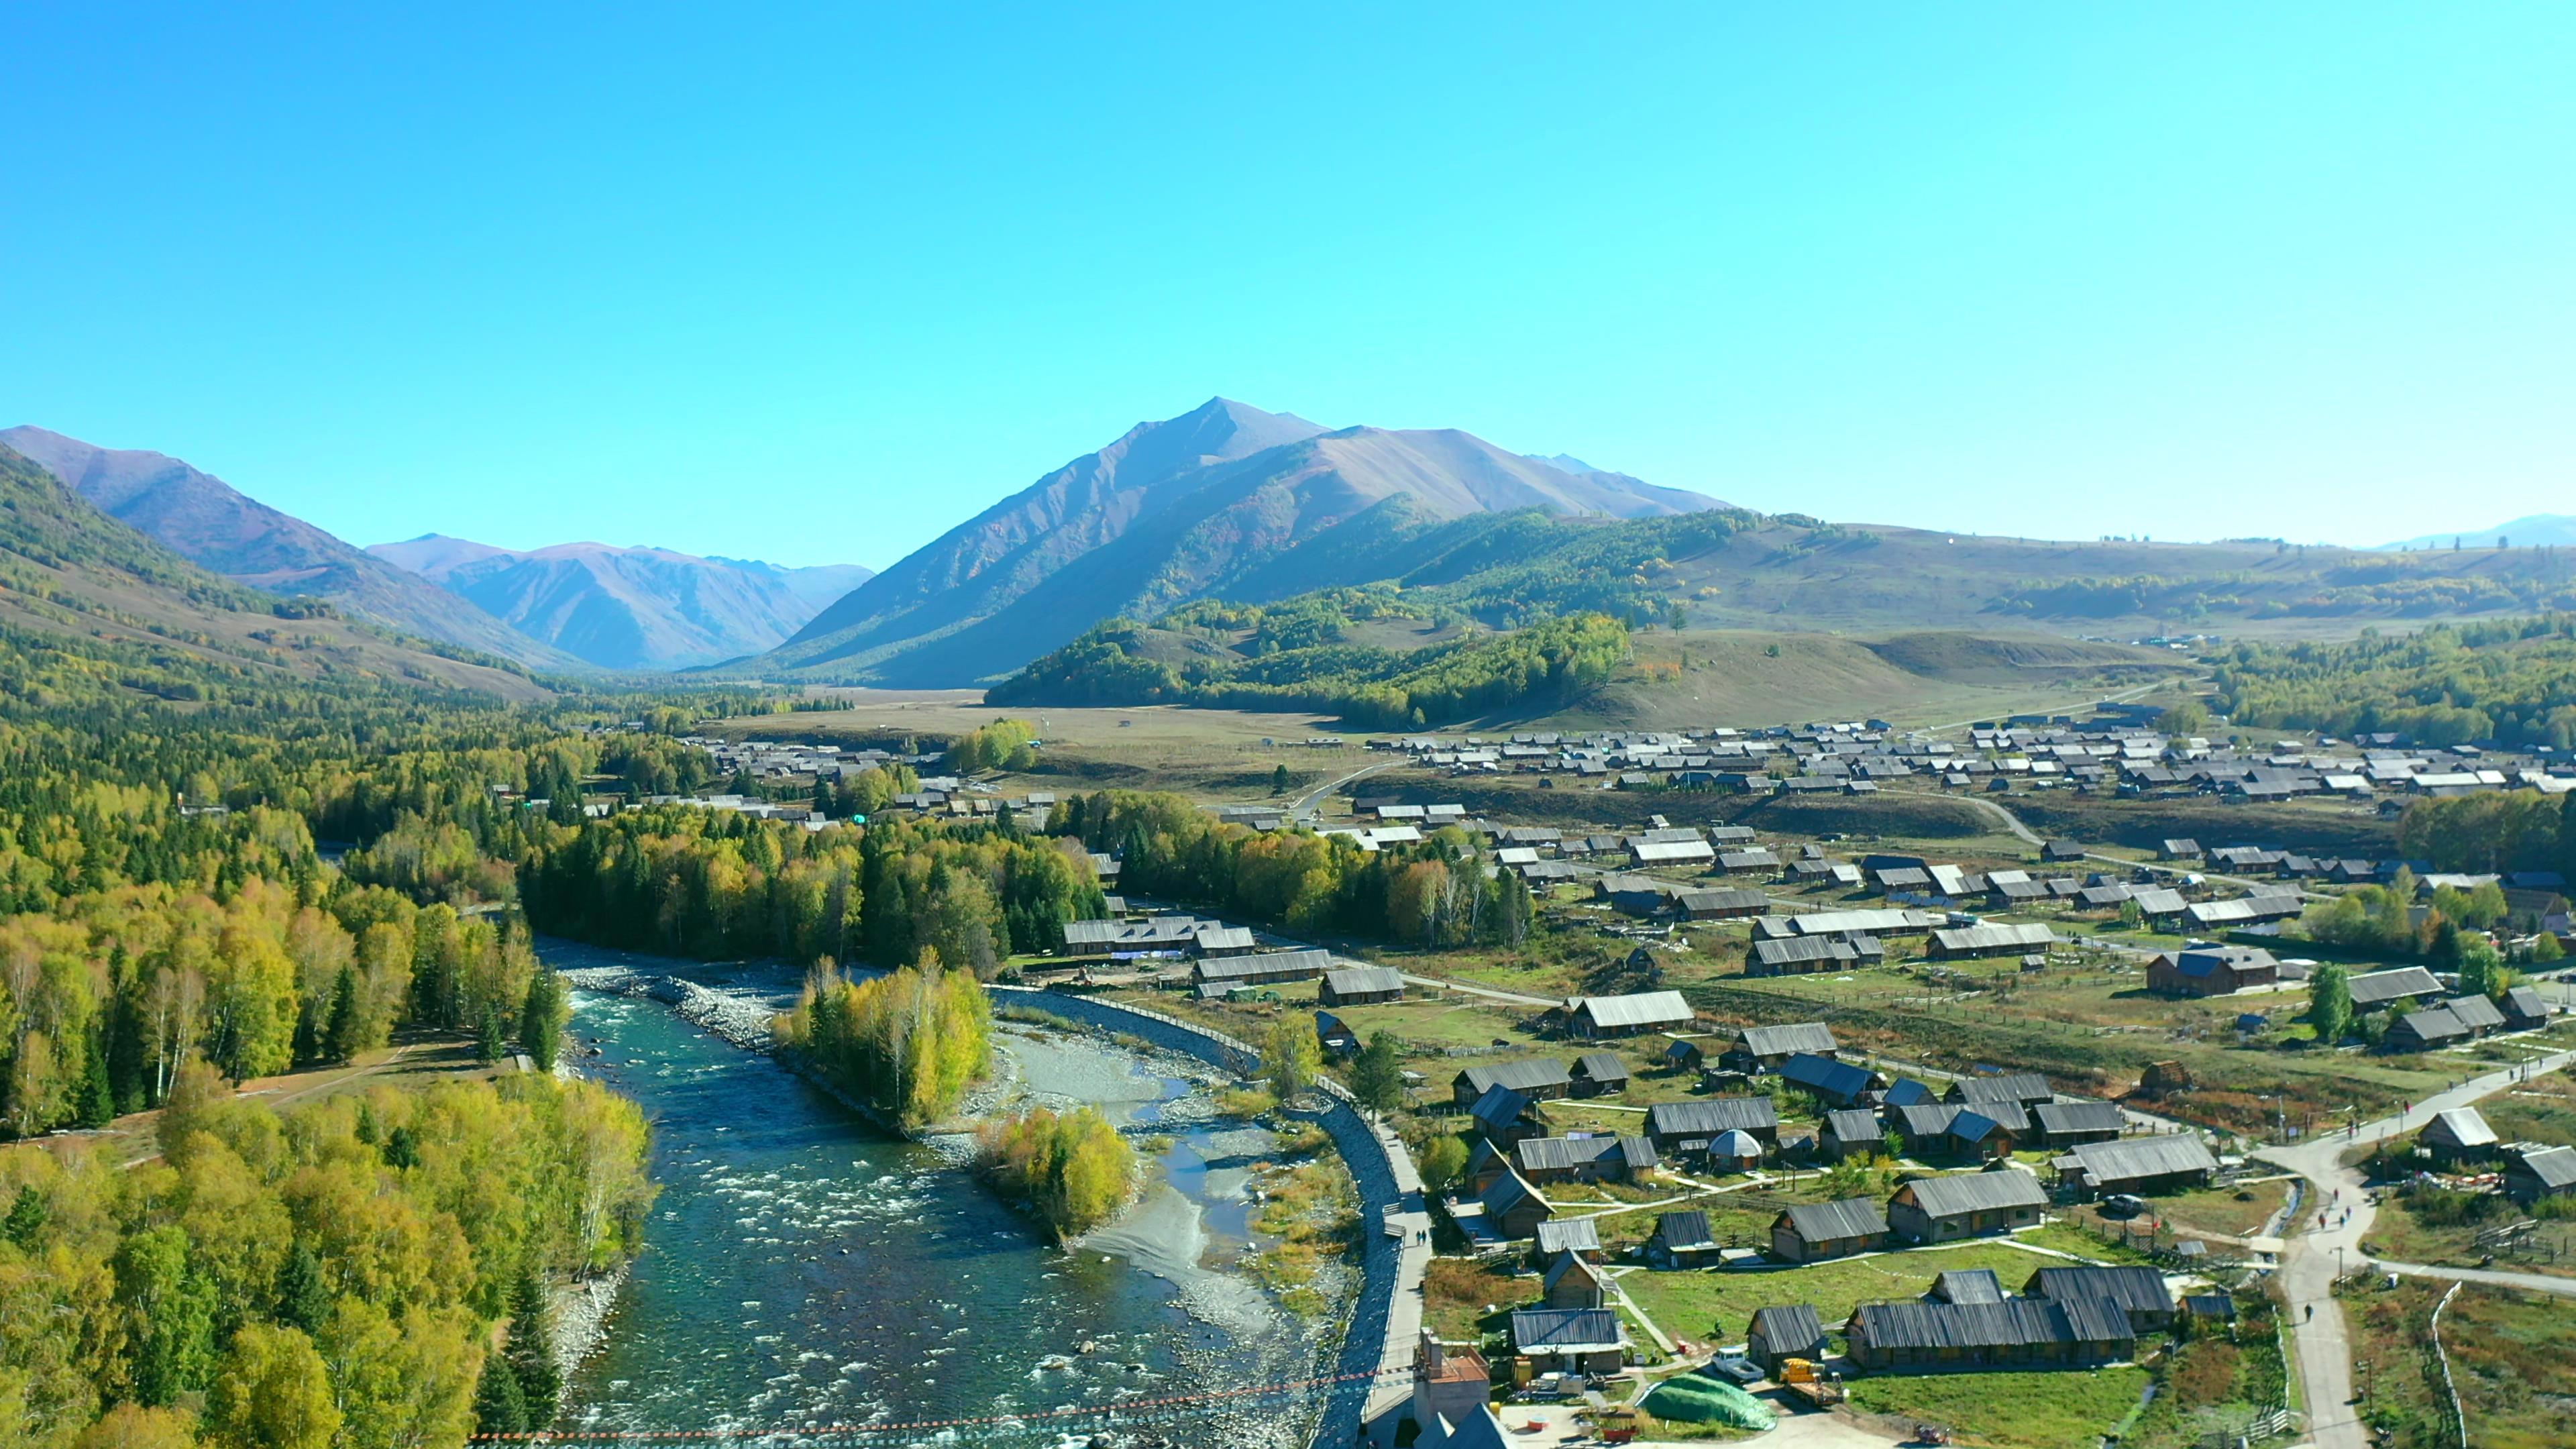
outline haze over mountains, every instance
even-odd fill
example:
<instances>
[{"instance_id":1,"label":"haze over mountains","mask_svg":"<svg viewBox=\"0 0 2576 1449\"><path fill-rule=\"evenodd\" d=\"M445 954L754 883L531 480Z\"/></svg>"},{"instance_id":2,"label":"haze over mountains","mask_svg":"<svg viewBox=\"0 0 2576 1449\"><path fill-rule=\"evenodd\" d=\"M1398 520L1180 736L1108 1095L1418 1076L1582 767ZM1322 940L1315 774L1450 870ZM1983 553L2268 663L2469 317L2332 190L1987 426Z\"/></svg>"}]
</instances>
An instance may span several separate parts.
<instances>
[{"instance_id":1,"label":"haze over mountains","mask_svg":"<svg viewBox=\"0 0 2576 1449\"><path fill-rule=\"evenodd\" d=\"M2501 538L2515 548L2576 545L2576 514L2540 514L2525 516L2486 528L2427 534L2381 546L2386 550L2448 549L2456 542L2464 549L2493 548Z\"/></svg>"},{"instance_id":2,"label":"haze over mountains","mask_svg":"<svg viewBox=\"0 0 2576 1449\"><path fill-rule=\"evenodd\" d=\"M108 515L206 569L270 595L322 597L353 616L426 640L471 649L542 669L675 669L721 661L771 648L870 574L855 564L788 569L762 562L582 543L520 553L438 535L362 550L301 519L267 506L183 461L154 451L104 448L31 425L0 430L0 441Z\"/></svg>"},{"instance_id":3,"label":"haze over mountains","mask_svg":"<svg viewBox=\"0 0 2576 1449\"><path fill-rule=\"evenodd\" d=\"M545 668L573 668L577 662L424 580L373 557L307 522L270 508L176 458L150 451L103 448L31 425L0 430L0 443L38 464L62 484L106 513L206 569L270 594L323 596L350 613L400 631Z\"/></svg>"},{"instance_id":4,"label":"haze over mountains","mask_svg":"<svg viewBox=\"0 0 2576 1449\"><path fill-rule=\"evenodd\" d=\"M99 508L32 459L0 444L0 623L13 637L11 696L24 700L45 700L57 669L112 682L119 690L180 700L203 700L208 685L263 691L325 682L401 681L519 699L540 697L545 689L521 672L438 654L336 614L246 586L206 569Z\"/></svg>"},{"instance_id":5,"label":"haze over mountains","mask_svg":"<svg viewBox=\"0 0 2576 1449\"><path fill-rule=\"evenodd\" d=\"M1687 627L1871 633L2016 624L2063 634L2303 630L2355 619L2427 620L2576 607L2576 556L2540 545L2576 540L2569 517L2535 516L2474 533L2431 535L2403 553L2241 539L2205 544L2017 539L1760 514L1595 467L1570 455L1517 455L1458 430L1339 429L1217 398L1070 461L874 576L855 564L805 568L586 542L517 551L435 533L363 551L162 453L101 448L36 427L9 428L0 440L119 525L222 577L279 598L311 594L380 627L545 670L707 668L727 677L950 688L1005 678L1114 618L1150 622L1198 600L1266 604L1356 584L1405 591L1411 611L1493 630L1586 610ZM1148 653L1184 643L1138 634Z\"/></svg>"},{"instance_id":6,"label":"haze over mountains","mask_svg":"<svg viewBox=\"0 0 2576 1449\"><path fill-rule=\"evenodd\" d=\"M585 542L517 552L435 533L408 541L371 546L366 552L437 584L526 635L597 666L615 669L671 669L718 662L769 649L788 638L815 613L868 578L871 571L856 564L787 568L758 561L705 558L658 548L624 548Z\"/></svg>"},{"instance_id":7,"label":"haze over mountains","mask_svg":"<svg viewBox=\"0 0 2576 1449\"><path fill-rule=\"evenodd\" d=\"M954 684L1009 672L1113 614L1146 617L1199 598L1275 598L1371 576L1388 541L1467 515L1536 509L1555 516L1658 517L1724 507L1718 500L1560 461L1523 457L1456 430L1325 429L1304 419L1218 398L1176 418L1140 424L1110 445L1073 460L893 565L817 616L780 650L745 667L760 674L858 679L892 685Z\"/></svg>"}]
</instances>

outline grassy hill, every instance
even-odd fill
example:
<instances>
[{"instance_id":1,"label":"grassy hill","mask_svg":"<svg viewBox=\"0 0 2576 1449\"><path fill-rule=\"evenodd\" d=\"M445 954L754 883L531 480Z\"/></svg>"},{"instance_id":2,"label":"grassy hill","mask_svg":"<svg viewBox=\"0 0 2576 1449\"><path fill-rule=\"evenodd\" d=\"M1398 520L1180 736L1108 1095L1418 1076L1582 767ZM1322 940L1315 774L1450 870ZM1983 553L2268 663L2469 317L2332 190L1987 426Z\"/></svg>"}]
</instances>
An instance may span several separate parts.
<instances>
[{"instance_id":1,"label":"grassy hill","mask_svg":"<svg viewBox=\"0 0 2576 1449\"><path fill-rule=\"evenodd\" d=\"M1810 720L1881 718L1906 726L1946 724L2023 712L2058 712L2196 671L2192 662L2165 651L2001 631L1919 631L1874 641L1819 634L1752 630L1652 630L1631 635L1632 660L1604 685L1542 716L1548 723L1569 728L1755 727Z\"/></svg>"},{"instance_id":2,"label":"grassy hill","mask_svg":"<svg viewBox=\"0 0 2576 1449\"><path fill-rule=\"evenodd\" d=\"M1481 620L1474 582L1404 589L1385 585L1327 590L1271 604L1199 603L1148 624L1121 618L1095 628L987 692L992 706L1189 706L1333 713L1362 728L1405 728L1530 720L1635 727L1767 724L1824 717L1888 716L1921 722L2070 705L2104 692L2153 682L2192 666L2172 653L2021 631L1912 631L1871 642L1813 632L1632 629L1617 615L1587 611L1497 630ZM1702 516L1700 532L1714 532L1724 521ZM1605 582L1632 588L1634 571Z\"/></svg>"},{"instance_id":3,"label":"grassy hill","mask_svg":"<svg viewBox=\"0 0 2576 1449\"><path fill-rule=\"evenodd\" d=\"M89 692L105 685L133 694L188 701L235 685L264 690L330 680L365 686L392 680L507 699L542 698L548 689L512 664L400 637L343 616L329 601L262 594L202 568L101 512L24 456L0 446L0 630L13 647L0 693L34 700Z\"/></svg>"}]
</instances>

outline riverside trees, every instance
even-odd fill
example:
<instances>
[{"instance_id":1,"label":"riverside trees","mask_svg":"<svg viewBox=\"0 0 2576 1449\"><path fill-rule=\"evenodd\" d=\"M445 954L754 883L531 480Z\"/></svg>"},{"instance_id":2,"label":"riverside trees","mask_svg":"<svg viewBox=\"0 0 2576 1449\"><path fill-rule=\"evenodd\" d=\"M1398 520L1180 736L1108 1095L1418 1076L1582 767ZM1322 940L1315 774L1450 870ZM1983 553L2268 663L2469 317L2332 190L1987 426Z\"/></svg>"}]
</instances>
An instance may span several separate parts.
<instances>
[{"instance_id":1,"label":"riverside trees","mask_svg":"<svg viewBox=\"0 0 2576 1449\"><path fill-rule=\"evenodd\" d=\"M777 1018L777 1038L840 1086L909 1127L938 1121L955 1110L970 1085L985 1073L989 1058L990 1010L985 991L970 972L945 970L935 949L924 948L914 965L861 983L848 982L828 960L812 971L795 1010Z\"/></svg>"},{"instance_id":2,"label":"riverside trees","mask_svg":"<svg viewBox=\"0 0 2576 1449\"><path fill-rule=\"evenodd\" d=\"M1133 1193L1138 1159L1133 1149L1100 1113L1087 1106L1066 1114L1036 1107L984 1125L978 1132L977 1169L1005 1193L1023 1200L1063 1239L1076 1236L1111 1218Z\"/></svg>"},{"instance_id":3,"label":"riverside trees","mask_svg":"<svg viewBox=\"0 0 2576 1449\"><path fill-rule=\"evenodd\" d=\"M604 1266L631 1252L653 1193L644 1175L645 1127L634 1107L595 1087L528 1075L338 1097L283 1113L220 1091L209 1069L195 1065L162 1124L163 1160L123 1169L91 1150L0 1155L0 1200L18 1204L0 1248L0 1425L13 1443L242 1446L455 1446L469 1433L491 1325L512 1311L524 1281Z\"/></svg>"}]
</instances>

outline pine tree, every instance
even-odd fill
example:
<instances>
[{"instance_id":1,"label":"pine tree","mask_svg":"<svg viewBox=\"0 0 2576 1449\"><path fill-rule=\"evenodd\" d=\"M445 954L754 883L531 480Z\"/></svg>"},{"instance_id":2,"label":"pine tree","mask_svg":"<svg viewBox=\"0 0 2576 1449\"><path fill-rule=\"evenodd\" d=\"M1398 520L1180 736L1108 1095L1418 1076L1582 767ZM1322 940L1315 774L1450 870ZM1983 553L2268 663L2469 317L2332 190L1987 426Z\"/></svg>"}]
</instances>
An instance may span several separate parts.
<instances>
[{"instance_id":1,"label":"pine tree","mask_svg":"<svg viewBox=\"0 0 2576 1449\"><path fill-rule=\"evenodd\" d=\"M49 1213L43 1198L33 1185L22 1185L4 1222L0 1222L0 1235L23 1252L33 1253L39 1236L49 1220Z\"/></svg>"},{"instance_id":2,"label":"pine tree","mask_svg":"<svg viewBox=\"0 0 2576 1449\"><path fill-rule=\"evenodd\" d=\"M326 1060L337 1063L351 1062L357 1052L363 1028L358 996L357 979L353 968L343 966L338 973L323 1035L322 1054Z\"/></svg>"},{"instance_id":3,"label":"pine tree","mask_svg":"<svg viewBox=\"0 0 2576 1449\"><path fill-rule=\"evenodd\" d=\"M318 1333L330 1313L331 1297L323 1278L319 1259L305 1242L299 1239L292 1244L278 1271L275 1287L276 1305L274 1316L280 1324L300 1329L309 1334Z\"/></svg>"},{"instance_id":4,"label":"pine tree","mask_svg":"<svg viewBox=\"0 0 2576 1449\"><path fill-rule=\"evenodd\" d=\"M1391 1111L1403 1104L1402 1071L1398 1041L1392 1032L1381 1030L1373 1034L1354 1062L1352 1070L1352 1094L1365 1106L1379 1112Z\"/></svg>"},{"instance_id":5,"label":"pine tree","mask_svg":"<svg viewBox=\"0 0 2576 1449\"><path fill-rule=\"evenodd\" d=\"M2464 960L2464 945L2459 927L2448 918L2440 918L2426 955L2432 968L2435 972L2456 972L2460 970Z\"/></svg>"},{"instance_id":6,"label":"pine tree","mask_svg":"<svg viewBox=\"0 0 2576 1449\"><path fill-rule=\"evenodd\" d=\"M88 1033L85 1070L76 1107L76 1121L79 1126L93 1129L107 1127L116 1117L116 1103L111 1084L105 1041L105 1029L103 1024Z\"/></svg>"},{"instance_id":7,"label":"pine tree","mask_svg":"<svg viewBox=\"0 0 2576 1449\"><path fill-rule=\"evenodd\" d=\"M478 1060L489 1063L499 1060L508 1046L508 1036L501 1008L496 1004L487 1004L478 1023L476 1045Z\"/></svg>"},{"instance_id":8,"label":"pine tree","mask_svg":"<svg viewBox=\"0 0 2576 1449\"><path fill-rule=\"evenodd\" d=\"M562 978L552 969L540 966L532 977L523 1003L518 1040L540 1071L551 1073L557 1061L562 1033L568 1016L566 992Z\"/></svg>"},{"instance_id":9,"label":"pine tree","mask_svg":"<svg viewBox=\"0 0 2576 1449\"><path fill-rule=\"evenodd\" d=\"M553 1359L543 1279L533 1266L523 1267L516 1288L514 1309L508 1335L507 1356L520 1392L529 1429L542 1429L550 1425L556 1416L561 1390L560 1374Z\"/></svg>"},{"instance_id":10,"label":"pine tree","mask_svg":"<svg viewBox=\"0 0 2576 1449\"><path fill-rule=\"evenodd\" d=\"M477 1388L474 1409L479 1433L527 1433L529 1426L525 1399L509 1358L500 1354L486 1356Z\"/></svg>"}]
</instances>

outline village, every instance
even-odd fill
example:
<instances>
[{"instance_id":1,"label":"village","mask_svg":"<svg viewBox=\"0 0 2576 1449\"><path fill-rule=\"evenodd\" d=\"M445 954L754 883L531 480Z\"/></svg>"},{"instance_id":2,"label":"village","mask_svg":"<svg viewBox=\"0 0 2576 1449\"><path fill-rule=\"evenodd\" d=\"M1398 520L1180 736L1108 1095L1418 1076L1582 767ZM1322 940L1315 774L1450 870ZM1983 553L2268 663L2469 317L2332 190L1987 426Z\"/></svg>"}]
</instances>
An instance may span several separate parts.
<instances>
[{"instance_id":1,"label":"village","mask_svg":"<svg viewBox=\"0 0 2576 1449\"><path fill-rule=\"evenodd\" d=\"M2393 737L2234 748L2160 733L2140 713L2105 704L2093 718L1995 721L1941 735L1866 722L1748 731L1371 740L1340 788L1304 800L1209 806L1246 831L1312 830L1371 852L1449 841L1458 858L1527 887L1541 931L1519 952L1301 938L1125 893L1115 852L1093 854L1109 915L1065 924L1061 951L1012 963L1021 980L1139 1003L1255 1043L1283 1016L1310 1019L1322 1057L1341 1073L1381 1033L1398 1045L1408 1086L1390 1116L1422 1166L1433 1238L1407 1390L1381 1441L1432 1445L1648 1437L1688 1424L1750 1432L1823 1412L1877 1444L1950 1429L1967 1370L2104 1433L2141 1428L2142 1386L2205 1341L2235 1344L2239 1370L2202 1405L2165 1400L2142 1424L2160 1434L2224 1423L2248 1443L2295 1438L2302 1414L2281 1272L2286 1241L2318 1209L2311 1186L2269 1154L2375 1131L2366 1166L2392 1256L2568 1274L2562 1212L2576 1205L2576 1101L2488 1120L2475 1105L2407 1115L2492 1073L2543 1069L2576 1040L2554 964L2576 940L2562 877L2464 873L2343 846L2334 818L2392 813L2414 798L2576 786L2576 761L2412 749ZM2297 801L2324 840L2156 837L2148 844L2037 834L2010 811L2053 794L2200 807ZM2386 959L2310 938L2302 920L2362 889L2461 922L2499 970ZM1991 832L1937 840L1871 831L1847 811L1760 825L1711 819L1707 806L1780 797L1960 796L1997 815ZM1059 792L926 774L889 809L1043 821ZM900 762L893 754L742 744L722 764L785 787ZM2317 1037L2313 996L2321 977L2349 1004L2331 1040ZM2415 1211L2435 1196L2491 1199L2494 1209Z\"/></svg>"}]
</instances>

